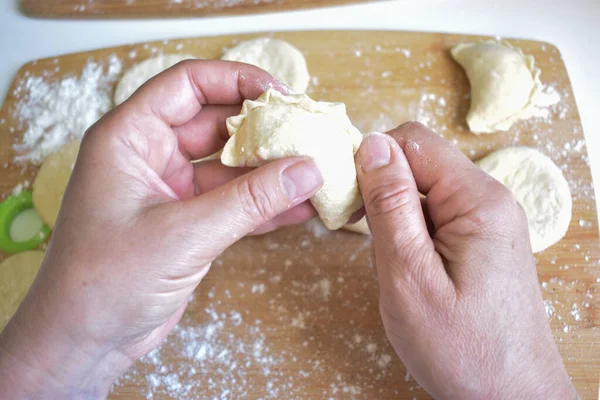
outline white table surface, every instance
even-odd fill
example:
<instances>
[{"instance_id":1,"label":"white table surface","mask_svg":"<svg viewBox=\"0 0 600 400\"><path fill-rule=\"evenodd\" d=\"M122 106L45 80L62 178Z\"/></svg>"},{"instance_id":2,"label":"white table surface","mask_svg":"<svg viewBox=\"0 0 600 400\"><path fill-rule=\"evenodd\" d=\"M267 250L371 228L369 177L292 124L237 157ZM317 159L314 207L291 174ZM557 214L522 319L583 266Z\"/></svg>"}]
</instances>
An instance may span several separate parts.
<instances>
[{"instance_id":1,"label":"white table surface","mask_svg":"<svg viewBox=\"0 0 600 400\"><path fill-rule=\"evenodd\" d=\"M28 18L19 12L16 0L0 0L0 95L3 99L15 73L21 65L33 59L142 41L183 37L274 30L343 29L388 29L495 35L547 41L557 46L562 53L571 79L585 134L596 191L600 188L600 72L600 0L413 0L383 1L358 5L284 13L245 16L185 19L97 21L45 20Z\"/></svg>"}]
</instances>

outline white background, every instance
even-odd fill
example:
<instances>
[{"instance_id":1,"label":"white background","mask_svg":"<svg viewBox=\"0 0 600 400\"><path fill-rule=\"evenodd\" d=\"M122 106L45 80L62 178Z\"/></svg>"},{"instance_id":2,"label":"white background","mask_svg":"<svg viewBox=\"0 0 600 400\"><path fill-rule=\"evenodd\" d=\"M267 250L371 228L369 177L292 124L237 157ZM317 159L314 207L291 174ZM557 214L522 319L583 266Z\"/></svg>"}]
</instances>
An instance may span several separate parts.
<instances>
[{"instance_id":1,"label":"white background","mask_svg":"<svg viewBox=\"0 0 600 400\"><path fill-rule=\"evenodd\" d=\"M285 13L244 16L188 19L95 21L47 20L31 19L19 13L16 0L0 0L0 98L4 97L14 74L22 64L37 58L149 40L232 33L274 30L343 29L383 29L429 31L494 35L532 39L550 42L558 47L563 55L573 86L584 129L596 189L598 193L600 177L600 0L413 0L383 1L359 5Z\"/></svg>"}]
</instances>

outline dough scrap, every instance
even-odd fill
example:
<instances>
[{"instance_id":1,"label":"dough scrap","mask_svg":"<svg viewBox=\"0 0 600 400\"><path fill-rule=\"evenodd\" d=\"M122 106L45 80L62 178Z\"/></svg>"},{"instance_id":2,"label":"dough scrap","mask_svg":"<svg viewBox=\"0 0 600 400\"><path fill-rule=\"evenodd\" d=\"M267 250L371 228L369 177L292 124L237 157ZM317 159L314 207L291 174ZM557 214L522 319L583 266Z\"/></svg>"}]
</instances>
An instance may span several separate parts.
<instances>
[{"instance_id":1,"label":"dough scrap","mask_svg":"<svg viewBox=\"0 0 600 400\"><path fill-rule=\"evenodd\" d=\"M71 175L73 167L77 158L81 141L75 140L66 144L57 151L46 158L39 171L33 183L32 199L35 208L44 223L52 229L55 225L58 214L64 193Z\"/></svg>"},{"instance_id":2,"label":"dough scrap","mask_svg":"<svg viewBox=\"0 0 600 400\"><path fill-rule=\"evenodd\" d=\"M540 69L535 66L535 61L533 56L523 54L521 50L504 43L490 41L485 43L463 43L456 46L451 50L452 57L465 69L471 86L471 106L467 116L467 122L471 131L475 133L493 133L499 131L506 131L518 120L533 117L536 107L545 106L556 103L558 99L549 100L543 90L543 86L540 80Z\"/></svg>"},{"instance_id":3,"label":"dough scrap","mask_svg":"<svg viewBox=\"0 0 600 400\"><path fill-rule=\"evenodd\" d=\"M242 42L224 53L222 60L236 61L254 65L268 72L276 78L290 87L297 93L304 93L307 89L310 78L305 57L296 47L285 41L277 39L263 37Z\"/></svg>"},{"instance_id":4,"label":"dough scrap","mask_svg":"<svg viewBox=\"0 0 600 400\"><path fill-rule=\"evenodd\" d=\"M366 216L363 216L359 221L353 224L348 224L344 225L343 229L347 230L352 232L359 233L366 235L371 235L371 232L369 228Z\"/></svg>"},{"instance_id":5,"label":"dough scrap","mask_svg":"<svg viewBox=\"0 0 600 400\"><path fill-rule=\"evenodd\" d=\"M476 163L480 168L509 188L517 200L523 207L527 215L531 244L534 253L540 252L561 240L567 232L571 218L572 206L572 200L569 186L560 169L551 159L534 149L526 147L509 147L493 152Z\"/></svg>"},{"instance_id":6,"label":"dough scrap","mask_svg":"<svg viewBox=\"0 0 600 400\"><path fill-rule=\"evenodd\" d=\"M343 103L316 102L303 94L286 96L270 88L255 101L249 100L244 101L241 113L227 119L226 123L230 138L224 147L221 160L224 165L235 167L257 167L270 161L293 156L307 156L314 159L324 178L324 185L311 199L323 223L330 229L335 230L346 224L352 214L361 208L363 203L357 183L354 155L358 150L363 136L350 122Z\"/></svg>"},{"instance_id":7,"label":"dough scrap","mask_svg":"<svg viewBox=\"0 0 600 400\"><path fill-rule=\"evenodd\" d=\"M44 258L44 252L40 251L28 251L16 254L4 260L0 265L0 331L2 331L19 306L32 284Z\"/></svg>"},{"instance_id":8,"label":"dough scrap","mask_svg":"<svg viewBox=\"0 0 600 400\"><path fill-rule=\"evenodd\" d=\"M183 60L190 59L195 59L196 57L186 54L165 54L147 59L134 65L126 71L118 83L116 87L113 100L116 106L125 101L139 88L147 81L153 77Z\"/></svg>"}]
</instances>

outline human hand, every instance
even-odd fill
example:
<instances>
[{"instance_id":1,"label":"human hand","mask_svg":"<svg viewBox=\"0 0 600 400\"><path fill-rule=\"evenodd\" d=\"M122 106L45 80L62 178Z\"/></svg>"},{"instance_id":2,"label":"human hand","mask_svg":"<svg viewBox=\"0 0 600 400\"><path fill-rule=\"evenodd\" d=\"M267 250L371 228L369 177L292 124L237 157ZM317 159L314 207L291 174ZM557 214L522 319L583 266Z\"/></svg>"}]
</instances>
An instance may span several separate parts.
<instances>
[{"instance_id":1,"label":"human hand","mask_svg":"<svg viewBox=\"0 0 600 400\"><path fill-rule=\"evenodd\" d=\"M387 336L408 370L422 387L435 397L441 399L571 399L578 398L560 357L545 313L530 244L526 217L523 210L506 188L483 172L455 147L421 124L407 123L385 135L372 135L363 142L357 157L358 178L374 243L375 260L380 288L380 310ZM427 197L420 199L419 192Z\"/></svg>"},{"instance_id":2,"label":"human hand","mask_svg":"<svg viewBox=\"0 0 600 400\"><path fill-rule=\"evenodd\" d=\"M224 119L239 112L243 99L255 99L270 86L282 91L287 90L267 73L249 65L218 61L186 61L170 69L147 83L127 101L106 115L86 133L44 262L34 284L17 313L0 336L0 386L9 398L42 398L105 397L112 382L136 360L160 344L180 318L192 293L209 269L211 262L229 246L249 233L265 232L281 225L302 222L314 216L314 209L306 201L322 186L322 178L313 161L303 158L291 158L270 163L251 172L224 167L218 161L193 164L189 161L205 157L220 149L228 138Z\"/></svg>"}]
</instances>

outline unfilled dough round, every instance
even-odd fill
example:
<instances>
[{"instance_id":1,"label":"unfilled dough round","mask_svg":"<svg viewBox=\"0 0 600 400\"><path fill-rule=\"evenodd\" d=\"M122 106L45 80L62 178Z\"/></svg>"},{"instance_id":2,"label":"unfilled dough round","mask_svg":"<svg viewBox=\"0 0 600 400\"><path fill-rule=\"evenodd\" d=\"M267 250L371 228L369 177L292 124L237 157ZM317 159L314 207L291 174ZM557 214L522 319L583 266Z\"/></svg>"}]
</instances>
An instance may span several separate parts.
<instances>
[{"instance_id":1,"label":"unfilled dough round","mask_svg":"<svg viewBox=\"0 0 600 400\"><path fill-rule=\"evenodd\" d=\"M532 148L524 147L508 147L494 152L477 162L479 167L509 188L517 200L523 207L527 215L531 243L533 252L539 252L559 241L567 232L571 218L572 200L568 184L561 171L551 159Z\"/></svg>"},{"instance_id":2,"label":"unfilled dough round","mask_svg":"<svg viewBox=\"0 0 600 400\"><path fill-rule=\"evenodd\" d=\"M363 216L359 221L353 224L348 224L344 225L343 229L353 232L360 233L366 235L371 235L371 232L369 228L366 216Z\"/></svg>"},{"instance_id":3,"label":"unfilled dough round","mask_svg":"<svg viewBox=\"0 0 600 400\"><path fill-rule=\"evenodd\" d=\"M475 133L492 133L498 131L507 131L518 119L527 119L531 117L536 106L536 101L540 98L543 87L539 78L540 70L536 68L533 56L524 55L522 51L503 43L491 42L484 43L462 43L453 48L451 52L453 57L465 70L471 86L471 105L467 117L467 122L471 131Z\"/></svg>"},{"instance_id":4,"label":"unfilled dough round","mask_svg":"<svg viewBox=\"0 0 600 400\"><path fill-rule=\"evenodd\" d=\"M28 251L16 254L4 260L0 265L0 332L5 326L16 311L31 286L44 258L44 252L40 251Z\"/></svg>"},{"instance_id":5,"label":"unfilled dough round","mask_svg":"<svg viewBox=\"0 0 600 400\"><path fill-rule=\"evenodd\" d=\"M285 96L270 88L256 101L248 100L244 101L241 114L227 119L226 124L231 137L225 145L221 158L223 164L234 167L257 167L270 161L295 156L307 156L314 159L324 179L324 186L310 199L326 227L330 229L338 229L347 223L352 214L363 206L362 198L359 191L354 160L354 155L358 150L363 137L351 123L346 114L345 104L339 103L316 102L303 94Z\"/></svg>"},{"instance_id":6,"label":"unfilled dough round","mask_svg":"<svg viewBox=\"0 0 600 400\"><path fill-rule=\"evenodd\" d=\"M268 72L276 78L290 87L297 93L304 93L307 89L310 78L305 58L299 50L286 41L272 38L258 38L242 42L224 53L221 59L225 60L241 62L254 65Z\"/></svg>"},{"instance_id":7,"label":"unfilled dough round","mask_svg":"<svg viewBox=\"0 0 600 400\"><path fill-rule=\"evenodd\" d=\"M114 101L115 105L119 105L129 98L136 90L153 77L181 61L188 59L193 59L196 57L186 54L165 54L147 59L134 65L126 71L118 83L115 90L114 97Z\"/></svg>"},{"instance_id":8,"label":"unfilled dough round","mask_svg":"<svg viewBox=\"0 0 600 400\"><path fill-rule=\"evenodd\" d=\"M45 224L52 228L54 227L62 201L63 196L72 172L73 167L75 163L81 142L77 140L68 143L61 148L56 152L47 157L40 169L34 181L32 195L33 203L36 210Z\"/></svg>"}]
</instances>

